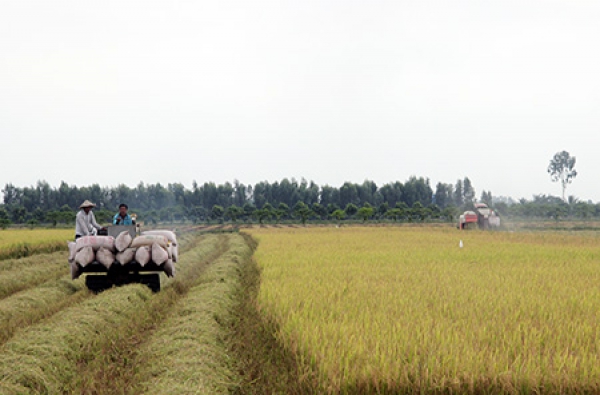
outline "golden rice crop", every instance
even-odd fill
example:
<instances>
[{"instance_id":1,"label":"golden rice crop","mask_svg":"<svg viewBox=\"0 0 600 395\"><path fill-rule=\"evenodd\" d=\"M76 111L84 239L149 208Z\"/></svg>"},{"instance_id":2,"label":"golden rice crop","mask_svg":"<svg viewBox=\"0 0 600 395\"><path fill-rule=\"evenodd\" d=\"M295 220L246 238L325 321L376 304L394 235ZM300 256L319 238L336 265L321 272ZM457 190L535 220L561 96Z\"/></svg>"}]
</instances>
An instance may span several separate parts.
<instances>
[{"instance_id":1,"label":"golden rice crop","mask_svg":"<svg viewBox=\"0 0 600 395\"><path fill-rule=\"evenodd\" d=\"M547 233L462 232L452 229L351 227L343 228L252 230L259 242L256 257L263 272L259 300L262 313L278 324L280 342L295 353L298 361L323 393L408 393L412 392L513 393L536 391L543 393L597 393L600 389L600 241L597 236ZM459 239L464 241L464 248L459 248Z\"/></svg>"},{"instance_id":2,"label":"golden rice crop","mask_svg":"<svg viewBox=\"0 0 600 395\"><path fill-rule=\"evenodd\" d=\"M66 241L74 238L74 229L10 229L8 230L0 230L0 260L12 258L19 258L36 254L67 250L67 245Z\"/></svg>"}]
</instances>

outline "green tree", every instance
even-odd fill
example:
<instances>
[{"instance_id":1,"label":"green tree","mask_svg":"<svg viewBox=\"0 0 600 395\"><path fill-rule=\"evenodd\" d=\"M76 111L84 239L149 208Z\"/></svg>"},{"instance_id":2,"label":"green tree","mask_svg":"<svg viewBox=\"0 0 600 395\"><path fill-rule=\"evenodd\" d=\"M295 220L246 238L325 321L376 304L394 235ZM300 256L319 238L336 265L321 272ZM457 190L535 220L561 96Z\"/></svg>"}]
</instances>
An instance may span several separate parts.
<instances>
[{"instance_id":1,"label":"green tree","mask_svg":"<svg viewBox=\"0 0 600 395\"><path fill-rule=\"evenodd\" d=\"M566 188L578 174L574 168L576 163L576 157L572 157L566 150L555 154L551 160L547 169L547 171L550 175L553 182L560 182L562 187L562 200L566 202L565 195Z\"/></svg>"},{"instance_id":2,"label":"green tree","mask_svg":"<svg viewBox=\"0 0 600 395\"><path fill-rule=\"evenodd\" d=\"M0 207L0 228L2 229L6 229L7 226L11 224L11 222L9 218L9 214L8 213L4 207Z\"/></svg>"},{"instance_id":3,"label":"green tree","mask_svg":"<svg viewBox=\"0 0 600 395\"><path fill-rule=\"evenodd\" d=\"M404 202L397 202L394 208L398 210L397 214L399 219L406 218L411 218L409 206Z\"/></svg>"},{"instance_id":4,"label":"green tree","mask_svg":"<svg viewBox=\"0 0 600 395\"><path fill-rule=\"evenodd\" d=\"M428 211L430 216L434 219L438 219L441 215L441 211L440 207L436 204L431 203L427 208Z\"/></svg>"},{"instance_id":5,"label":"green tree","mask_svg":"<svg viewBox=\"0 0 600 395\"><path fill-rule=\"evenodd\" d=\"M38 223L38 224L44 221L45 219L45 211L38 207L32 212L32 219L34 219L39 222Z\"/></svg>"},{"instance_id":6,"label":"green tree","mask_svg":"<svg viewBox=\"0 0 600 395\"><path fill-rule=\"evenodd\" d=\"M454 205L450 205L443 209L441 215L445 218L450 222L454 222L454 218L456 217L458 211L456 207Z\"/></svg>"},{"instance_id":7,"label":"green tree","mask_svg":"<svg viewBox=\"0 0 600 395\"><path fill-rule=\"evenodd\" d=\"M367 220L373 216L374 210L372 207L366 206L364 206L359 209L358 208L357 214L363 221L363 223L367 221Z\"/></svg>"},{"instance_id":8,"label":"green tree","mask_svg":"<svg viewBox=\"0 0 600 395\"><path fill-rule=\"evenodd\" d=\"M243 209L234 204L227 207L225 215L230 218L232 222L236 223L238 218L242 215L243 215Z\"/></svg>"},{"instance_id":9,"label":"green tree","mask_svg":"<svg viewBox=\"0 0 600 395\"><path fill-rule=\"evenodd\" d=\"M278 208L272 211L272 216L274 216L276 220L276 223L279 223L282 217L286 215L287 213L287 212Z\"/></svg>"},{"instance_id":10,"label":"green tree","mask_svg":"<svg viewBox=\"0 0 600 395\"><path fill-rule=\"evenodd\" d=\"M155 225L158 223L159 217L158 213L156 210L152 210L148 212L146 216L147 221L152 224Z\"/></svg>"},{"instance_id":11,"label":"green tree","mask_svg":"<svg viewBox=\"0 0 600 395\"><path fill-rule=\"evenodd\" d=\"M213 206L211 210L211 216L212 218L217 220L221 223L223 222L223 218L224 212L225 212L223 207L219 205L213 205Z\"/></svg>"},{"instance_id":12,"label":"green tree","mask_svg":"<svg viewBox=\"0 0 600 395\"><path fill-rule=\"evenodd\" d=\"M192 206L192 207L188 209L188 211L187 215L192 221L195 224L204 219L206 215L206 211L204 207L200 206Z\"/></svg>"},{"instance_id":13,"label":"green tree","mask_svg":"<svg viewBox=\"0 0 600 395\"><path fill-rule=\"evenodd\" d=\"M316 203L316 202L312 204L312 210L320 219L324 219L327 217L328 211L327 213L327 208L319 203Z\"/></svg>"},{"instance_id":14,"label":"green tree","mask_svg":"<svg viewBox=\"0 0 600 395\"><path fill-rule=\"evenodd\" d=\"M346 214L350 217L354 216L358 211L358 207L354 204L352 203L348 203L346 206L344 212L345 210Z\"/></svg>"},{"instance_id":15,"label":"green tree","mask_svg":"<svg viewBox=\"0 0 600 395\"><path fill-rule=\"evenodd\" d=\"M395 221L393 222L397 222L398 219L403 217L404 213L401 209L397 208L392 208L394 209L390 209L385 213L386 217L391 218Z\"/></svg>"},{"instance_id":16,"label":"green tree","mask_svg":"<svg viewBox=\"0 0 600 395\"><path fill-rule=\"evenodd\" d=\"M27 216L27 211L25 207L20 205L12 207L11 211L12 221L15 223L21 224L24 223Z\"/></svg>"},{"instance_id":17,"label":"green tree","mask_svg":"<svg viewBox=\"0 0 600 395\"><path fill-rule=\"evenodd\" d=\"M70 224L75 222L76 213L67 205L66 204L61 207L60 212L60 221L65 223Z\"/></svg>"},{"instance_id":18,"label":"green tree","mask_svg":"<svg viewBox=\"0 0 600 395\"><path fill-rule=\"evenodd\" d=\"M386 214L389 209L389 204L386 202L384 202L380 204L378 208L378 215L380 218L386 215Z\"/></svg>"},{"instance_id":19,"label":"green tree","mask_svg":"<svg viewBox=\"0 0 600 395\"><path fill-rule=\"evenodd\" d=\"M557 204L551 209L550 214L554 219L558 222L561 218L566 217L569 211L569 208L567 204L563 202L564 203Z\"/></svg>"},{"instance_id":20,"label":"green tree","mask_svg":"<svg viewBox=\"0 0 600 395\"><path fill-rule=\"evenodd\" d=\"M289 206L285 203L281 202L278 206L278 210L282 211L283 212L282 216L284 216L284 217L289 215L290 210Z\"/></svg>"},{"instance_id":21,"label":"green tree","mask_svg":"<svg viewBox=\"0 0 600 395\"><path fill-rule=\"evenodd\" d=\"M593 204L591 204L584 202L577 202L576 204L575 202L574 212L577 217L582 219L586 219L590 217L594 214L594 208Z\"/></svg>"},{"instance_id":22,"label":"green tree","mask_svg":"<svg viewBox=\"0 0 600 395\"><path fill-rule=\"evenodd\" d=\"M301 219L302 224L305 225L309 217L314 214L310 208L304 203L304 202L300 201L295 205L294 210L295 216Z\"/></svg>"},{"instance_id":23,"label":"green tree","mask_svg":"<svg viewBox=\"0 0 600 395\"><path fill-rule=\"evenodd\" d=\"M346 213L344 210L338 209L331 213L331 217L336 219L337 222L340 223L340 221L344 219L346 215Z\"/></svg>"},{"instance_id":24,"label":"green tree","mask_svg":"<svg viewBox=\"0 0 600 395\"><path fill-rule=\"evenodd\" d=\"M427 215L427 211L425 207L419 202L418 201L413 204L411 211L411 216L419 218L422 222L424 221Z\"/></svg>"},{"instance_id":25,"label":"green tree","mask_svg":"<svg viewBox=\"0 0 600 395\"><path fill-rule=\"evenodd\" d=\"M107 223L112 222L112 218L114 214L110 211L106 209L102 208L104 209L97 210L94 214L98 223L102 224L103 223Z\"/></svg>"},{"instance_id":26,"label":"green tree","mask_svg":"<svg viewBox=\"0 0 600 395\"><path fill-rule=\"evenodd\" d=\"M463 181L463 194L464 204L470 205L473 204L476 194L471 182L469 178L465 177Z\"/></svg>"},{"instance_id":27,"label":"green tree","mask_svg":"<svg viewBox=\"0 0 600 395\"><path fill-rule=\"evenodd\" d=\"M458 179L456 183L454 190L454 204L458 207L462 207L465 202L464 201L463 188L463 184L462 180Z\"/></svg>"},{"instance_id":28,"label":"green tree","mask_svg":"<svg viewBox=\"0 0 600 395\"><path fill-rule=\"evenodd\" d=\"M263 224L265 220L269 220L271 218L271 214L272 214L270 210L263 208L254 211L254 215L258 220L261 225Z\"/></svg>"},{"instance_id":29,"label":"green tree","mask_svg":"<svg viewBox=\"0 0 600 395\"><path fill-rule=\"evenodd\" d=\"M243 209L243 213L244 219L248 220L249 219L253 216L254 211L256 211L256 207L250 203L248 202L244 204Z\"/></svg>"}]
</instances>

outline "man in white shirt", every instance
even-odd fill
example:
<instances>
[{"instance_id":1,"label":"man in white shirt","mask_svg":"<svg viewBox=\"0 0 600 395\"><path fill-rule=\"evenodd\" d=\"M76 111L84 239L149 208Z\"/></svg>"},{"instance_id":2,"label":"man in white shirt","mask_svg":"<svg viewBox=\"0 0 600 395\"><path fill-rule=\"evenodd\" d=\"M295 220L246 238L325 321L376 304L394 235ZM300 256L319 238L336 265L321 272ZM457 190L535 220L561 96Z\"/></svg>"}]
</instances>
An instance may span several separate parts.
<instances>
[{"instance_id":1,"label":"man in white shirt","mask_svg":"<svg viewBox=\"0 0 600 395\"><path fill-rule=\"evenodd\" d=\"M96 235L98 230L105 229L97 223L94 215L91 208L97 206L88 200L85 200L80 206L80 210L76 216L76 220L75 239L79 239L77 238L90 235Z\"/></svg>"}]
</instances>

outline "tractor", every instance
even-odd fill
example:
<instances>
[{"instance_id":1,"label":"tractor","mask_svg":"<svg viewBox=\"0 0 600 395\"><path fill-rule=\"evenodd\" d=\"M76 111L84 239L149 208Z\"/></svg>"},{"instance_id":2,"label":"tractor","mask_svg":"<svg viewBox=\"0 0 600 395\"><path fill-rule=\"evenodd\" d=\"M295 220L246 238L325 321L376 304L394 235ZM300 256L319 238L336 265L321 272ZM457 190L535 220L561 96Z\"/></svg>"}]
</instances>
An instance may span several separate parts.
<instances>
[{"instance_id":1,"label":"tractor","mask_svg":"<svg viewBox=\"0 0 600 395\"><path fill-rule=\"evenodd\" d=\"M115 261L108 269L102 264L95 260L84 267L78 264L70 263L76 272L73 276L74 279L85 273L85 283L88 289L94 292L99 292L116 286L120 286L133 283L138 283L146 285L154 292L160 292L160 273L165 271L165 265L158 265L151 261L142 266L135 259L123 265ZM114 237L116 238L122 231L128 231L133 239L137 236L137 229L136 225L116 225L107 227L105 235Z\"/></svg>"}]
</instances>

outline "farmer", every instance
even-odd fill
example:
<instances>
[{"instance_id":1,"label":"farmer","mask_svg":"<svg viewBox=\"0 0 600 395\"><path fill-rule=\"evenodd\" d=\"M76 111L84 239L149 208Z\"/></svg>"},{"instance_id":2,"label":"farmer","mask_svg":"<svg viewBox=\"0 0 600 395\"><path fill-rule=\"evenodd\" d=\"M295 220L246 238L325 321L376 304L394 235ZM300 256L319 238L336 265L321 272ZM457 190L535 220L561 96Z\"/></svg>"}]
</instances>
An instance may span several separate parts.
<instances>
[{"instance_id":1,"label":"farmer","mask_svg":"<svg viewBox=\"0 0 600 395\"><path fill-rule=\"evenodd\" d=\"M128 213L128 205L123 203L119 205L119 211L113 218L113 225L134 225L133 221L131 217Z\"/></svg>"},{"instance_id":2,"label":"farmer","mask_svg":"<svg viewBox=\"0 0 600 395\"><path fill-rule=\"evenodd\" d=\"M80 206L80 210L76 216L76 220L75 239L85 236L92 235L96 235L98 232L98 230L103 230L106 228L101 227L96 221L95 217L92 211L92 208L97 206L88 200L85 200Z\"/></svg>"}]
</instances>

